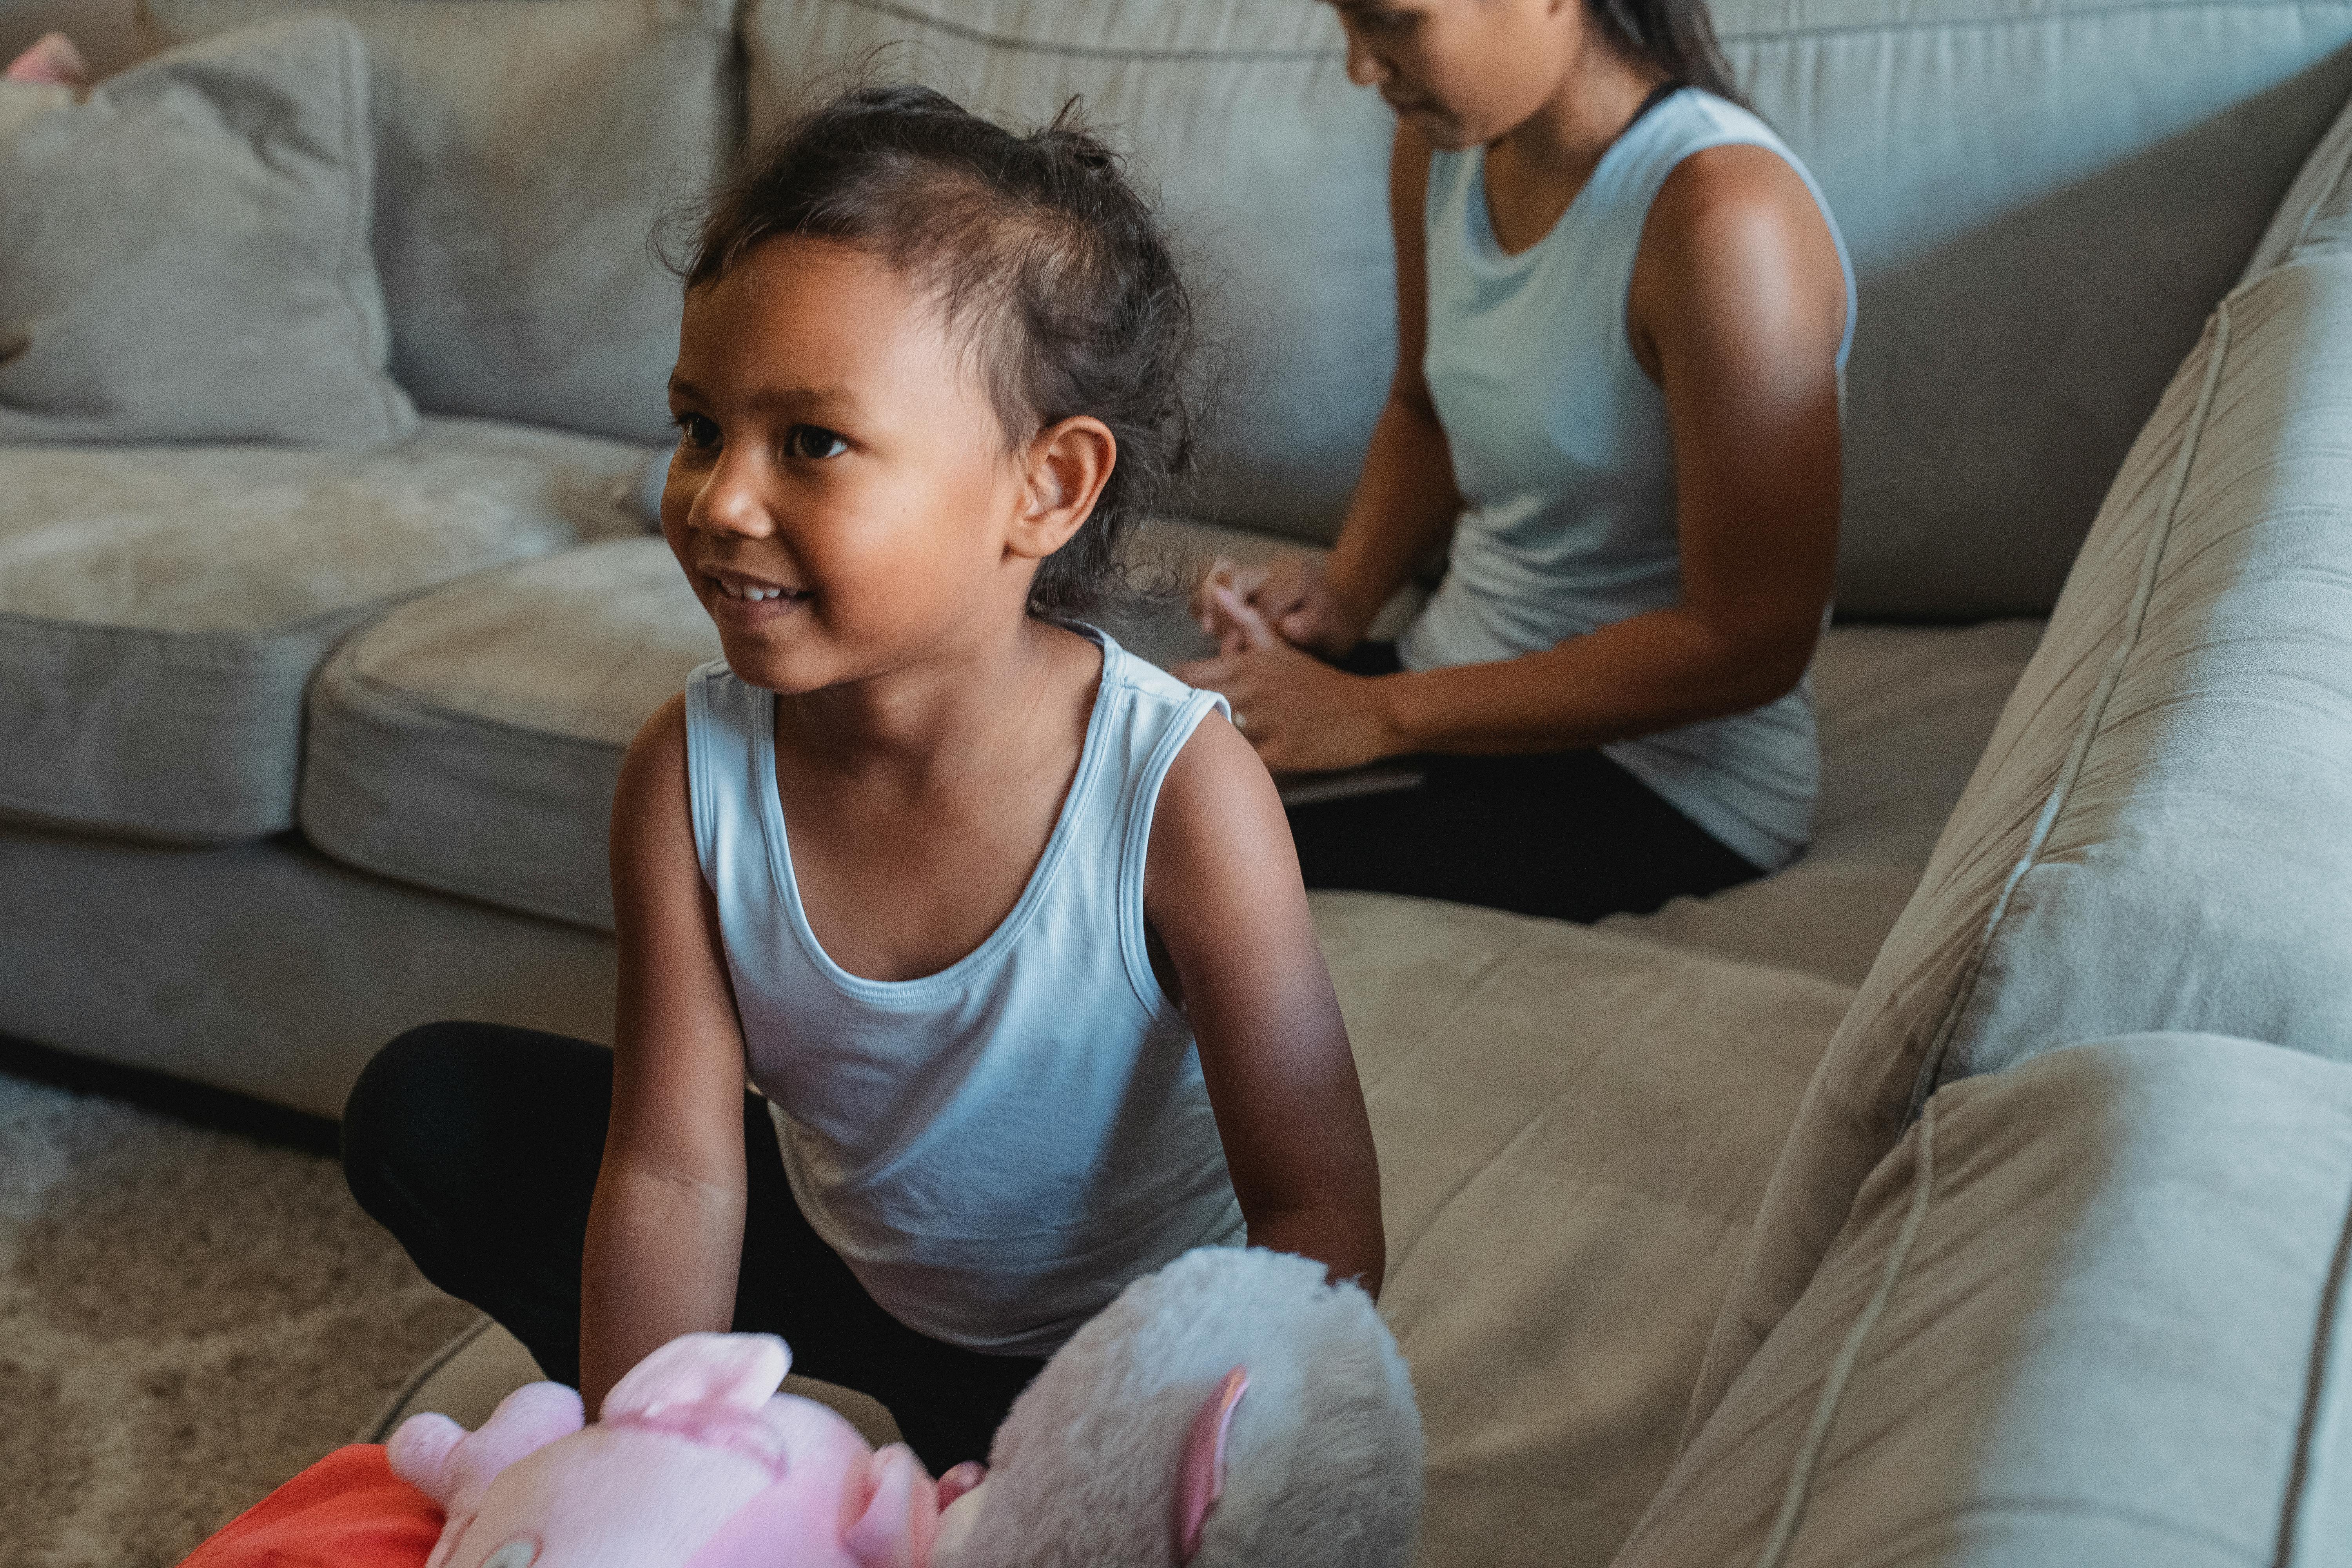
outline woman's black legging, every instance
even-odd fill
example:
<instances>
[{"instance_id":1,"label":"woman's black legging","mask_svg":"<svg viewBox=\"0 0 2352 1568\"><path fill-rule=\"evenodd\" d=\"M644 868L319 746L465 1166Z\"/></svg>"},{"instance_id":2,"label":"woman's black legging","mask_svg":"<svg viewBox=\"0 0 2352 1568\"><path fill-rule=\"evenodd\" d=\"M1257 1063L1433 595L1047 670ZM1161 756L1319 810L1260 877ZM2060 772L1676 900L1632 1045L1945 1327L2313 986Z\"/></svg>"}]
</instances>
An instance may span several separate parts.
<instances>
[{"instance_id":1,"label":"woman's black legging","mask_svg":"<svg viewBox=\"0 0 2352 1568\"><path fill-rule=\"evenodd\" d=\"M1675 896L1712 894L1762 873L1596 749L1533 755L1423 758L1424 780L1418 787L1290 807L1287 814L1307 887L1409 894L1580 922L1622 911L1647 914ZM1339 664L1354 674L1385 675L1401 669L1392 643L1363 644Z\"/></svg>"},{"instance_id":2,"label":"woman's black legging","mask_svg":"<svg viewBox=\"0 0 2352 1568\"><path fill-rule=\"evenodd\" d=\"M609 1050L559 1036L489 1024L441 1023L404 1033L371 1061L350 1097L342 1129L345 1174L356 1200L399 1239L423 1273L440 1288L482 1309L522 1342L549 1378L577 1385L582 1261L589 1207L601 1160L613 1089ZM985 1458L995 1426L1043 1363L1034 1358L988 1355L937 1341L905 1326L877 1304L803 1217L785 1179L765 1103L745 1095L748 1204L733 1328L780 1334L791 1344L794 1372L867 1392L891 1410L907 1442L935 1475L962 1459Z\"/></svg>"}]
</instances>

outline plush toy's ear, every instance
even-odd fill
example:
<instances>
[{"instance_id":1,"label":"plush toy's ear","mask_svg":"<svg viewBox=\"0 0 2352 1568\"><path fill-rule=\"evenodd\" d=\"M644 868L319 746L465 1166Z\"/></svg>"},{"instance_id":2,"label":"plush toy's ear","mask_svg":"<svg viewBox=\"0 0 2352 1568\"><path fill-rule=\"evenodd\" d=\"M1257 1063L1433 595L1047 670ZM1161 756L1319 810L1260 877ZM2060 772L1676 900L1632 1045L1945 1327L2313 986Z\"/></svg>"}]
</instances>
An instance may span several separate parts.
<instances>
[{"instance_id":1,"label":"plush toy's ear","mask_svg":"<svg viewBox=\"0 0 2352 1568\"><path fill-rule=\"evenodd\" d=\"M1175 1535L1178 1563L1188 1563L1198 1552L1207 1518L1224 1488L1227 1441L1234 1415L1249 1384L1245 1370L1237 1366L1226 1374L1196 1414L1187 1436L1181 1458L1175 1494Z\"/></svg>"},{"instance_id":2,"label":"plush toy's ear","mask_svg":"<svg viewBox=\"0 0 2352 1568\"><path fill-rule=\"evenodd\" d=\"M965 1461L955 1466L940 1478L936 1485L936 1495L940 1506L943 1510L962 1496L977 1488L987 1478L987 1466L978 1461Z\"/></svg>"},{"instance_id":3,"label":"plush toy's ear","mask_svg":"<svg viewBox=\"0 0 2352 1568\"><path fill-rule=\"evenodd\" d=\"M697 1332L680 1336L648 1355L617 1383L604 1399L601 1417L653 1417L673 1408L717 1405L747 1413L756 1412L778 1391L791 1363L785 1342L774 1335Z\"/></svg>"},{"instance_id":4,"label":"plush toy's ear","mask_svg":"<svg viewBox=\"0 0 2352 1568\"><path fill-rule=\"evenodd\" d=\"M500 1470L529 1454L581 1429L583 1420L578 1392L555 1383L536 1383L509 1393L479 1431L469 1434L444 1415L418 1415L401 1425L387 1446L387 1458L395 1475L422 1490L451 1515L471 1509Z\"/></svg>"},{"instance_id":5,"label":"plush toy's ear","mask_svg":"<svg viewBox=\"0 0 2352 1568\"><path fill-rule=\"evenodd\" d=\"M843 1544L862 1568L922 1568L929 1563L939 1520L939 1503L934 1482L908 1447L895 1443L876 1452L869 1459L866 1479L871 1492L858 1519L844 1534Z\"/></svg>"}]
</instances>

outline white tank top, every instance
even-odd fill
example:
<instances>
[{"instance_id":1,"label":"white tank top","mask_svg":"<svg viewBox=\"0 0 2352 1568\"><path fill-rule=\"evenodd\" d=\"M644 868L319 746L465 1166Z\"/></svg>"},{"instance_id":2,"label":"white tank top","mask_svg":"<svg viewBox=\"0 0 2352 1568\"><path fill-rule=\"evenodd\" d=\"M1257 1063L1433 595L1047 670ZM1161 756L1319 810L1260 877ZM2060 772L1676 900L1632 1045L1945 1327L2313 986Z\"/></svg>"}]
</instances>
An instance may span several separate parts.
<instances>
[{"instance_id":1,"label":"white tank top","mask_svg":"<svg viewBox=\"0 0 2352 1568\"><path fill-rule=\"evenodd\" d=\"M1466 508L1454 533L1446 577L1398 644L1402 663L1415 669L1498 660L1538 650L1680 599L1673 455L1664 395L1633 358L1627 330L1628 291L1650 205L1673 168L1695 152L1725 144L1763 145L1788 161L1808 183L1835 240L1846 283L1847 322L1837 357L1841 385L1855 319L1853 273L1824 198L1794 155L1758 117L1699 89L1683 88L1655 103L1612 144L1553 229L1524 252L1505 254L1493 233L1484 182L1484 148L1434 155L1425 210L1428 290L1425 373ZM1606 754L1747 860L1769 870L1796 855L1809 837L1819 774L1810 677L1794 690L1760 709L1601 748Z\"/></svg>"},{"instance_id":2,"label":"white tank top","mask_svg":"<svg viewBox=\"0 0 2352 1568\"><path fill-rule=\"evenodd\" d=\"M906 982L873 981L846 973L822 951L800 900L775 775L775 694L738 679L722 660L696 669L686 687L691 811L700 867L713 894L752 1081L770 1100L786 1175L803 1215L883 1307L916 1331L975 1351L1046 1356L1128 1283L1198 1245L1241 1242L1244 1229L1189 1026L1155 980L1146 950L1142 889L1153 805L1168 767L1215 699L1139 662L1093 628L1077 627L1102 646L1103 669L1074 780L1040 860L1013 911L976 950L936 974Z\"/></svg>"}]
</instances>

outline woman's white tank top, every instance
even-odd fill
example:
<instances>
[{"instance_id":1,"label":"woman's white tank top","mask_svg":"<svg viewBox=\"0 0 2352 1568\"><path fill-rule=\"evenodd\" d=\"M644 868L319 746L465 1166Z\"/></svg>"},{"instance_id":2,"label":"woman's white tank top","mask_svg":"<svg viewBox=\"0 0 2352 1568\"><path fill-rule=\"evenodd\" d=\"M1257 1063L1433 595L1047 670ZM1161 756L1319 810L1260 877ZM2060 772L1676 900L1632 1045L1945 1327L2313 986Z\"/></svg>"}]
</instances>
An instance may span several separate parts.
<instances>
[{"instance_id":1,"label":"woman's white tank top","mask_svg":"<svg viewBox=\"0 0 2352 1568\"><path fill-rule=\"evenodd\" d=\"M1634 360L1627 331L1627 297L1646 216L1665 178L1685 157L1714 145L1755 144L1775 151L1802 175L1837 237L1825 199L1796 157L1758 117L1703 90L1686 87L1658 100L1612 144L1553 229L1525 251L1506 255L1491 229L1482 148L1434 155L1424 208L1428 275L1426 375L1466 508L1453 537L1447 576L1398 644L1402 664L1416 669L1505 659L1551 647L1633 615L1675 605L1681 595L1672 450L1663 393ZM1756 710L1604 747L1604 752L1745 858L1768 870L1794 857L1809 837L1819 769L1810 678L1793 692ZM1841 384L1854 322L1854 280L1842 237L1836 239L1849 309L1837 359Z\"/></svg>"},{"instance_id":2,"label":"woman's white tank top","mask_svg":"<svg viewBox=\"0 0 2352 1568\"><path fill-rule=\"evenodd\" d=\"M1142 889L1153 806L1169 765L1217 697L1191 689L1082 626L1102 647L1103 670L1075 776L1041 858L1013 910L978 948L944 970L915 981L879 982L847 973L822 950L802 905L775 779L775 694L738 679L722 660L696 669L687 686L689 785L698 858L712 889L752 1081L770 1101L784 1169L803 1213L881 1305L918 1331L980 1352L1046 1356L1133 1279L1199 1245L1240 1242L1243 1226L1189 1026L1155 980L1146 951Z\"/></svg>"}]
</instances>

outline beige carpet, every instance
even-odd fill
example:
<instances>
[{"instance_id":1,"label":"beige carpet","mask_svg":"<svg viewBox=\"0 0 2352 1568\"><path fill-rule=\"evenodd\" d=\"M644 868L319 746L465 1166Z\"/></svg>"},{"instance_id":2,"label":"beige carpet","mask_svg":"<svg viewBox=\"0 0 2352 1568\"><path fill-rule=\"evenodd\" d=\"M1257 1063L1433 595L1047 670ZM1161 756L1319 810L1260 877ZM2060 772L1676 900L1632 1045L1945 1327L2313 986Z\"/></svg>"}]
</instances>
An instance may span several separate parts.
<instances>
[{"instance_id":1,"label":"beige carpet","mask_svg":"<svg viewBox=\"0 0 2352 1568\"><path fill-rule=\"evenodd\" d=\"M352 1436L425 1356L474 1315L420 1279L399 1248L351 1202L332 1161L181 1123L146 1110L0 1075L0 1564L7 1568L164 1568L303 1465Z\"/></svg>"}]
</instances>

